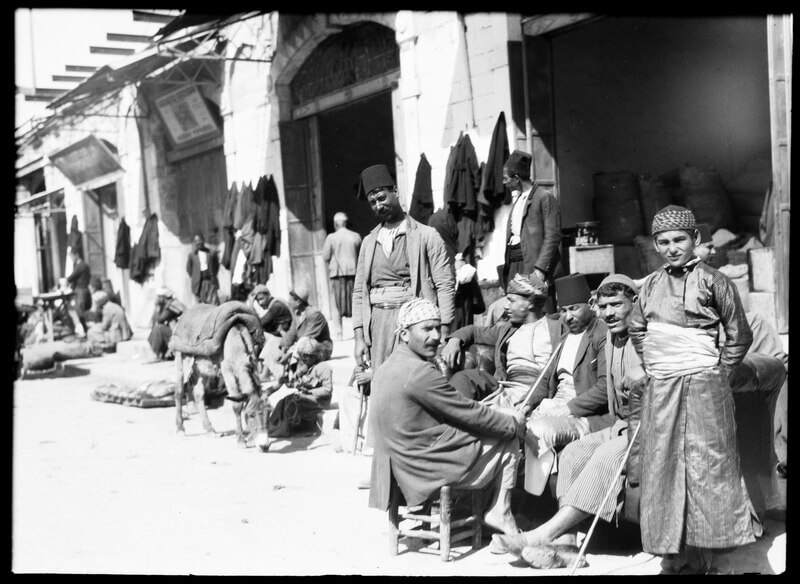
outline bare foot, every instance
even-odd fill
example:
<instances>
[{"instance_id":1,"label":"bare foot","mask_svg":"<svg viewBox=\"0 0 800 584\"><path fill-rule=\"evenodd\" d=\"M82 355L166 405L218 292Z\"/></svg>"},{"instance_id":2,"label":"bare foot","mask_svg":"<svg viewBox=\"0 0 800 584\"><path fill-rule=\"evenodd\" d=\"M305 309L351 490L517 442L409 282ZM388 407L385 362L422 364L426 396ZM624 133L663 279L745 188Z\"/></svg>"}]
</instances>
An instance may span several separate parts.
<instances>
[{"instance_id":1,"label":"bare foot","mask_svg":"<svg viewBox=\"0 0 800 584\"><path fill-rule=\"evenodd\" d=\"M519 534L521 531L517 525L515 519L511 513L500 515L495 514L490 511L485 514L483 521L484 524L491 528L501 532L507 535Z\"/></svg>"},{"instance_id":2,"label":"bare foot","mask_svg":"<svg viewBox=\"0 0 800 584\"><path fill-rule=\"evenodd\" d=\"M526 533L508 534L494 534L489 548L491 553L499 554L504 553L510 553L521 558L522 550L527 547L552 543L545 538L539 536L532 532L524 532Z\"/></svg>"}]
</instances>

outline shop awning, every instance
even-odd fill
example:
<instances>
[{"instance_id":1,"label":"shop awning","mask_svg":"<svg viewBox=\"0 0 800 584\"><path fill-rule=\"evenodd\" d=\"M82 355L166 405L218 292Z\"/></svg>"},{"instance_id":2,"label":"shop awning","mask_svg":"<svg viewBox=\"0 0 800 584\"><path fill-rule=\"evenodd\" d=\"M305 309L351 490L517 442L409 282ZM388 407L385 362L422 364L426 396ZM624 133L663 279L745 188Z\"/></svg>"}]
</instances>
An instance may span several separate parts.
<instances>
[{"instance_id":1,"label":"shop awning","mask_svg":"<svg viewBox=\"0 0 800 584\"><path fill-rule=\"evenodd\" d=\"M555 13L551 14L545 14L523 17L522 24L524 34L530 36L536 36L557 31L561 32L578 24L582 24L599 17L598 15L590 13Z\"/></svg>"},{"instance_id":2,"label":"shop awning","mask_svg":"<svg viewBox=\"0 0 800 584\"><path fill-rule=\"evenodd\" d=\"M68 146L48 155L51 162L78 188L92 188L112 181L125 172L115 152L104 141L91 134Z\"/></svg>"},{"instance_id":3,"label":"shop awning","mask_svg":"<svg viewBox=\"0 0 800 584\"><path fill-rule=\"evenodd\" d=\"M142 51L111 65L104 66L79 85L52 102L47 106L52 109L67 108L61 113L69 113L71 103L78 109L95 102L98 98L116 91L128 85L141 81L174 61L207 55L211 50L207 42L218 29L262 13L262 10L244 13L204 14L185 14L177 17L160 29L154 36L152 44Z\"/></svg>"}]
</instances>

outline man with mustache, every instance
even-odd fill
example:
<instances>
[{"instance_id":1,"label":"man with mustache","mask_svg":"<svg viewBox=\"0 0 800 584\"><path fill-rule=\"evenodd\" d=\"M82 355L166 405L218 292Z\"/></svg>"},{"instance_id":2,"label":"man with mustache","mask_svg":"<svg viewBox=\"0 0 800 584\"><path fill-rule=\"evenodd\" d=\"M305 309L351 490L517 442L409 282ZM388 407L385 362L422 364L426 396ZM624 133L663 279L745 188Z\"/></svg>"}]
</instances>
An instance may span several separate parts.
<instances>
[{"instance_id":1,"label":"man with mustache","mask_svg":"<svg viewBox=\"0 0 800 584\"><path fill-rule=\"evenodd\" d=\"M606 356L606 324L596 316L590 305L591 293L585 274L576 273L555 280L557 302L561 318L569 330L560 338L560 344L544 382L539 384L528 399L526 409L530 414L525 441L525 490L538 497L543 493L551 474L555 472L557 452L569 443L591 432L613 425L613 417L608 414Z\"/></svg>"},{"instance_id":2,"label":"man with mustache","mask_svg":"<svg viewBox=\"0 0 800 584\"><path fill-rule=\"evenodd\" d=\"M525 419L523 413L512 410L506 412L465 397L452 387L432 361L440 344L440 312L433 302L425 299L413 299L402 306L397 315L398 347L375 372L373 380L371 416L375 439L370 486L369 507L388 510L390 478L393 474L409 507L424 504L442 485L463 486L493 485L491 499L483 520L487 525L506 534L513 534L519 531L511 510L511 493L516 481L516 472L519 453L519 439L525 432Z\"/></svg>"},{"instance_id":3,"label":"man with mustache","mask_svg":"<svg viewBox=\"0 0 800 584\"><path fill-rule=\"evenodd\" d=\"M566 445L560 454L556 494L559 506L557 513L542 525L530 531L514 536L494 535L490 550L494 552L510 552L519 556L525 547L546 544L561 544L576 545L577 528L585 520L595 514L608 523L615 517L626 478L625 474L618 476L617 471L622 463L639 419L641 396L646 380L640 358L630 340L628 329L632 308L637 299L635 282L624 274L611 274L603 280L597 290L597 310L608 328L605 348L608 386L607 393L608 407L615 420L613 426L591 433ZM635 444L627 464L627 481L635 485L639 483ZM612 483L616 492L601 506Z\"/></svg>"},{"instance_id":4,"label":"man with mustache","mask_svg":"<svg viewBox=\"0 0 800 584\"><path fill-rule=\"evenodd\" d=\"M442 331L446 334L454 317L455 273L444 243L436 229L420 223L408 215L401 205L397 186L386 165L378 164L366 168L359 177L358 198L368 201L379 223L364 239L359 252L352 298L352 324L354 333L356 366L376 368L392 353L396 343L396 318L401 305L414 298L425 298L437 305L441 314ZM348 448L353 438L348 428L357 426L360 396L356 387L366 384L372 376L368 369L357 374L354 387L350 387L340 411L340 426L343 448ZM363 413L362 427L369 446L368 406Z\"/></svg>"}]
</instances>

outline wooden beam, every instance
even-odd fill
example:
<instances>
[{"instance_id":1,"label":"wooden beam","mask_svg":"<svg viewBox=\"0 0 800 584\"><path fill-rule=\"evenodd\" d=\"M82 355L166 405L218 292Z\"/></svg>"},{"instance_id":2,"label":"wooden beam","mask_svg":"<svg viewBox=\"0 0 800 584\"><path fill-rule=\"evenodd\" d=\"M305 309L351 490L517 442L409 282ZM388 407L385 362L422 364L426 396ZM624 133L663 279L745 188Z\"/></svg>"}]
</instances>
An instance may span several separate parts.
<instances>
[{"instance_id":1,"label":"wooden beam","mask_svg":"<svg viewBox=\"0 0 800 584\"><path fill-rule=\"evenodd\" d=\"M151 41L151 37L144 35L127 34L117 33L107 33L106 37L108 41L117 42L126 42L143 43L147 43Z\"/></svg>"},{"instance_id":2,"label":"wooden beam","mask_svg":"<svg viewBox=\"0 0 800 584\"><path fill-rule=\"evenodd\" d=\"M59 82L80 82L86 80L87 78L86 76L68 75L52 75L52 80Z\"/></svg>"},{"instance_id":3,"label":"wooden beam","mask_svg":"<svg viewBox=\"0 0 800 584\"><path fill-rule=\"evenodd\" d=\"M88 51L93 54L105 54L126 55L130 55L135 53L135 49L114 47L110 47L90 46Z\"/></svg>"},{"instance_id":4,"label":"wooden beam","mask_svg":"<svg viewBox=\"0 0 800 584\"><path fill-rule=\"evenodd\" d=\"M176 16L143 10L133 10L133 20L136 21L146 22L165 23L169 22L175 18Z\"/></svg>"},{"instance_id":5,"label":"wooden beam","mask_svg":"<svg viewBox=\"0 0 800 584\"><path fill-rule=\"evenodd\" d=\"M100 67L95 66L69 65L65 65L65 70L69 72L89 72L89 73L97 71Z\"/></svg>"}]
</instances>

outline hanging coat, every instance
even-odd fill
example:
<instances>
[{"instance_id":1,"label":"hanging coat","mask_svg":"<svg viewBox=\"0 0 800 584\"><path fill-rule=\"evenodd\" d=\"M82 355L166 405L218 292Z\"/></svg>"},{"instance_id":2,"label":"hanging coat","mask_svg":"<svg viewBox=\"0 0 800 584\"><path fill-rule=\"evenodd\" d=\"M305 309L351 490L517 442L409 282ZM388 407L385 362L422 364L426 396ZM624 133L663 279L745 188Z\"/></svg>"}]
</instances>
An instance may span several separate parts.
<instances>
[{"instance_id":1,"label":"hanging coat","mask_svg":"<svg viewBox=\"0 0 800 584\"><path fill-rule=\"evenodd\" d=\"M71 267L71 259L69 256L69 251L72 250L76 251L81 259L84 259L82 234L79 230L77 215L72 215L70 231L67 238L67 255L68 263Z\"/></svg>"},{"instance_id":2,"label":"hanging coat","mask_svg":"<svg viewBox=\"0 0 800 584\"><path fill-rule=\"evenodd\" d=\"M510 203L511 191L503 184L503 167L509 156L509 146L504 112L500 111L493 133L482 179L480 192L482 200L495 209L501 205Z\"/></svg>"},{"instance_id":3,"label":"hanging coat","mask_svg":"<svg viewBox=\"0 0 800 584\"><path fill-rule=\"evenodd\" d=\"M238 201L238 196L239 190L236 182L234 181L231 185L226 197L223 212L223 217L222 219L223 227L234 227L234 213L236 205Z\"/></svg>"},{"instance_id":4,"label":"hanging coat","mask_svg":"<svg viewBox=\"0 0 800 584\"><path fill-rule=\"evenodd\" d=\"M458 140L454 149L451 153L452 164L443 196L444 203L456 206L459 210L473 212L477 211L477 197L479 190L479 183L478 179L479 167L475 150L468 135L462 133Z\"/></svg>"},{"instance_id":5,"label":"hanging coat","mask_svg":"<svg viewBox=\"0 0 800 584\"><path fill-rule=\"evenodd\" d=\"M130 267L131 251L131 246L130 229L126 222L124 217L122 217L119 224L116 242L115 255L114 261L116 266L122 269L126 269Z\"/></svg>"},{"instance_id":6,"label":"hanging coat","mask_svg":"<svg viewBox=\"0 0 800 584\"><path fill-rule=\"evenodd\" d=\"M238 230L242 228L247 220L251 218L251 214L255 212L255 205L253 197L253 192L252 183L248 183L243 186L238 196L237 203L234 208L234 229Z\"/></svg>"},{"instance_id":7,"label":"hanging coat","mask_svg":"<svg viewBox=\"0 0 800 584\"><path fill-rule=\"evenodd\" d=\"M268 205L265 198L266 194L267 176L261 176L258 180L256 187L253 192L253 197L255 208L253 218L253 228L255 232L263 235L267 233L269 226L269 212Z\"/></svg>"},{"instance_id":8,"label":"hanging coat","mask_svg":"<svg viewBox=\"0 0 800 584\"><path fill-rule=\"evenodd\" d=\"M265 252L267 256L280 256L281 235L280 218L280 202L276 184L272 175L269 176L265 184L264 199L267 209L267 229L265 233L266 241ZM271 272L271 258L270 258L268 276Z\"/></svg>"},{"instance_id":9,"label":"hanging coat","mask_svg":"<svg viewBox=\"0 0 800 584\"><path fill-rule=\"evenodd\" d=\"M433 212L433 202L431 172L431 166L423 152L422 152L416 173L414 188L409 211L409 215L418 221L427 224L429 219Z\"/></svg>"},{"instance_id":10,"label":"hanging coat","mask_svg":"<svg viewBox=\"0 0 800 584\"><path fill-rule=\"evenodd\" d=\"M160 253L158 229L158 221L157 214L153 213L146 221L138 241L133 247L131 252L130 275L133 280L141 284L146 280L149 268L155 263L160 260Z\"/></svg>"}]
</instances>

